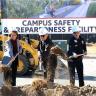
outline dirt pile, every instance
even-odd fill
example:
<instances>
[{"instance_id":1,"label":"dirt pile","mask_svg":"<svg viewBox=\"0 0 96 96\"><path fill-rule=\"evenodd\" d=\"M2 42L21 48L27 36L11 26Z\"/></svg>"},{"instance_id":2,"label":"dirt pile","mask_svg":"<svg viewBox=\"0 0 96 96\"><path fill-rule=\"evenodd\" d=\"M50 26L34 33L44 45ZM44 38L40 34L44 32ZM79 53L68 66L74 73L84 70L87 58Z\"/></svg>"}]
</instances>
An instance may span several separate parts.
<instances>
[{"instance_id":1,"label":"dirt pile","mask_svg":"<svg viewBox=\"0 0 96 96\"><path fill-rule=\"evenodd\" d=\"M16 87L8 86L2 86L4 87L0 88L0 96L26 96L23 91L22 91L20 87Z\"/></svg>"},{"instance_id":2,"label":"dirt pile","mask_svg":"<svg viewBox=\"0 0 96 96\"><path fill-rule=\"evenodd\" d=\"M46 81L44 80L35 80L31 85L27 85L18 87L4 86L0 89L0 96L96 96L96 87L92 87L88 85L89 86L85 86L80 88L78 87L64 86L56 84L53 84L50 88L48 85Z\"/></svg>"},{"instance_id":3,"label":"dirt pile","mask_svg":"<svg viewBox=\"0 0 96 96\"><path fill-rule=\"evenodd\" d=\"M65 79L69 80L69 71L63 63L58 59L58 63L55 73L55 79Z\"/></svg>"}]
</instances>

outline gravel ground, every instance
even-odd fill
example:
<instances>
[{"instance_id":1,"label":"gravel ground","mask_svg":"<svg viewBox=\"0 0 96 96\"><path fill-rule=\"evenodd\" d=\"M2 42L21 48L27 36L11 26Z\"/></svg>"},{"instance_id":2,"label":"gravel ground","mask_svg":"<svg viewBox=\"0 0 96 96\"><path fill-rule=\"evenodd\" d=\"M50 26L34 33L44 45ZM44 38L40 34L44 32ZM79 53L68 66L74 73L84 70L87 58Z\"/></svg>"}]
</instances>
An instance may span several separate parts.
<instances>
[{"instance_id":1,"label":"gravel ground","mask_svg":"<svg viewBox=\"0 0 96 96\"><path fill-rule=\"evenodd\" d=\"M68 86L64 86L57 84L54 83L53 85L52 83L50 88L50 84L48 84L45 80L41 79L43 80L38 79L37 81L36 79L29 85L22 86L18 87L4 86L0 89L0 96L96 96L96 87L92 86L94 87L90 86L90 85L79 88L80 87L73 87L66 85Z\"/></svg>"},{"instance_id":2,"label":"gravel ground","mask_svg":"<svg viewBox=\"0 0 96 96\"><path fill-rule=\"evenodd\" d=\"M83 63L84 61L84 75L85 83L86 87L87 85L96 86L96 66L95 68L96 64L96 60L94 59L84 59ZM69 85L69 76L68 69L65 68L63 64L58 64L55 76L55 83L56 83L64 85ZM34 75L34 76L18 77L17 78L17 86L21 85L30 84L31 84L35 77L36 78L44 78L42 76L38 76ZM78 86L78 78L77 78L76 79L76 86ZM76 74L76 78L77 76Z\"/></svg>"}]
</instances>

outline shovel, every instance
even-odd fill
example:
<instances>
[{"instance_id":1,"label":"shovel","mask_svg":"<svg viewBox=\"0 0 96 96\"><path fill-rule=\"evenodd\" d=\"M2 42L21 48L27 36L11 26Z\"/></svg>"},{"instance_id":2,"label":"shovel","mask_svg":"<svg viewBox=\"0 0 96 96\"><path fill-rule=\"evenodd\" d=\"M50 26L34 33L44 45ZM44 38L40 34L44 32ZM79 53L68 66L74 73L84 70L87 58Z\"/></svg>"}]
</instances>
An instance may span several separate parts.
<instances>
[{"instance_id":1,"label":"shovel","mask_svg":"<svg viewBox=\"0 0 96 96\"><path fill-rule=\"evenodd\" d=\"M1 87L6 84L5 81L5 76L4 75L5 71L10 70L12 70L10 68L12 64L12 63L16 58L19 54L19 52L15 55L16 56L12 58L7 65L1 64L0 65L0 87Z\"/></svg>"},{"instance_id":2,"label":"shovel","mask_svg":"<svg viewBox=\"0 0 96 96\"><path fill-rule=\"evenodd\" d=\"M86 54L79 54L77 55L73 56L75 55L70 56L65 60L60 56L58 56L58 59L64 64L67 69L68 69L68 66L67 61L69 61L74 58L76 58L80 56L84 56Z\"/></svg>"},{"instance_id":3,"label":"shovel","mask_svg":"<svg viewBox=\"0 0 96 96\"><path fill-rule=\"evenodd\" d=\"M72 55L71 57L70 55L68 59L72 59L75 58L86 55L84 54L80 54L76 55Z\"/></svg>"},{"instance_id":4,"label":"shovel","mask_svg":"<svg viewBox=\"0 0 96 96\"><path fill-rule=\"evenodd\" d=\"M15 55L16 56L12 58L6 66L9 67L11 67L12 63L16 58L19 54L19 52Z\"/></svg>"}]
</instances>

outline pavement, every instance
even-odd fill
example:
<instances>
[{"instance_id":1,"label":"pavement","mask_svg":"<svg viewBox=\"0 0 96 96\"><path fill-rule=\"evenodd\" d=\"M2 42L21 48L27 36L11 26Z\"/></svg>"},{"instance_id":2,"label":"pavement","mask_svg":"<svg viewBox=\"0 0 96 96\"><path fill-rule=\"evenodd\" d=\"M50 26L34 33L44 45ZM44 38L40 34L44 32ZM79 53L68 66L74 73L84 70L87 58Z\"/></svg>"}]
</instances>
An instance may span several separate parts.
<instances>
[{"instance_id":1,"label":"pavement","mask_svg":"<svg viewBox=\"0 0 96 96\"><path fill-rule=\"evenodd\" d=\"M95 55L93 56L88 56L91 58L84 58L83 62L84 64L84 77L85 85L89 85L94 86L96 87L96 56ZM17 86L22 86L28 84L32 84L33 80L36 78L44 78L42 76L28 75L21 77L17 77L16 82L17 82ZM66 86L64 85L69 85L69 75L65 75L67 74L63 72L65 72L65 68L62 72L63 73L58 73L60 72L56 71L56 75L60 75L63 77L61 78L57 77L59 78L55 78L55 83L57 83ZM2 74L0 74L0 84L1 86L3 82L3 78L1 78L2 76ZM78 79L76 74L76 86L78 86Z\"/></svg>"},{"instance_id":2,"label":"pavement","mask_svg":"<svg viewBox=\"0 0 96 96\"><path fill-rule=\"evenodd\" d=\"M70 17L86 17L86 16L88 9L89 6L91 2L96 2L94 1L86 1L88 2L84 2L81 4L75 5L71 5L63 6L55 10L55 14L54 12L55 18L59 18ZM43 15L44 15L44 14L40 14ZM47 18L46 16L45 18ZM45 15L46 15L47 14L45 14Z\"/></svg>"},{"instance_id":3,"label":"pavement","mask_svg":"<svg viewBox=\"0 0 96 96\"><path fill-rule=\"evenodd\" d=\"M86 58L83 60L84 64L84 73L85 85L87 85L96 86L96 59L94 58L87 58L86 60ZM29 76L26 77L17 77L17 86L29 84L32 84L32 82L34 79L35 78L43 78L38 76L37 77L31 76L27 77ZM61 84L64 85L69 85L69 79L65 78L59 79L61 78L57 78L56 80L55 78L55 83ZM76 86L78 86L78 78L76 78Z\"/></svg>"},{"instance_id":4,"label":"pavement","mask_svg":"<svg viewBox=\"0 0 96 96\"><path fill-rule=\"evenodd\" d=\"M67 15L64 17L86 17L87 11L90 4L90 1L89 1L87 2L86 2L82 4L77 8L71 12Z\"/></svg>"},{"instance_id":5,"label":"pavement","mask_svg":"<svg viewBox=\"0 0 96 96\"><path fill-rule=\"evenodd\" d=\"M55 10L55 13L54 11L55 18L62 18L69 14L69 13L73 11L81 5L66 5L68 6L63 6ZM43 13L38 16L41 18L50 18L50 15L48 14ZM36 18L36 17L35 16L35 18Z\"/></svg>"},{"instance_id":6,"label":"pavement","mask_svg":"<svg viewBox=\"0 0 96 96\"><path fill-rule=\"evenodd\" d=\"M67 5L69 6L65 6L57 9L56 10L54 14L56 17L57 18L62 18L69 14L71 12L77 9L80 5L73 5L75 6L71 5Z\"/></svg>"}]
</instances>

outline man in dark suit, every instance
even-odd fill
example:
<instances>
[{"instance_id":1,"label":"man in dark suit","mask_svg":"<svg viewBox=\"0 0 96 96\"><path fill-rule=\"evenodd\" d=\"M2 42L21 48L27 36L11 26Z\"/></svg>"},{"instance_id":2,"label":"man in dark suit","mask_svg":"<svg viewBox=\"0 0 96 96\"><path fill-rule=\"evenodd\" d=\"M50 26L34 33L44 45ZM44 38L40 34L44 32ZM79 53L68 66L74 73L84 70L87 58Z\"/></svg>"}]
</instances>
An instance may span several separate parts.
<instances>
[{"instance_id":1,"label":"man in dark suit","mask_svg":"<svg viewBox=\"0 0 96 96\"><path fill-rule=\"evenodd\" d=\"M79 85L80 87L84 86L84 82L83 71L83 60L82 62L83 58L83 54L86 55L87 54L86 43L84 39L84 38L81 37L80 32L80 28L78 26L74 26L72 30L73 30L73 34L70 40L69 41L69 47L68 56L73 56L74 58L70 61L68 61L69 70L70 76L70 83L73 87L75 84L75 68L76 68L78 75L79 81Z\"/></svg>"}]
</instances>

